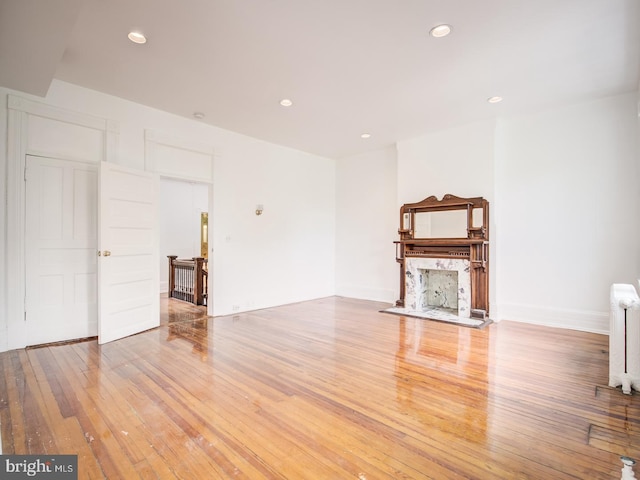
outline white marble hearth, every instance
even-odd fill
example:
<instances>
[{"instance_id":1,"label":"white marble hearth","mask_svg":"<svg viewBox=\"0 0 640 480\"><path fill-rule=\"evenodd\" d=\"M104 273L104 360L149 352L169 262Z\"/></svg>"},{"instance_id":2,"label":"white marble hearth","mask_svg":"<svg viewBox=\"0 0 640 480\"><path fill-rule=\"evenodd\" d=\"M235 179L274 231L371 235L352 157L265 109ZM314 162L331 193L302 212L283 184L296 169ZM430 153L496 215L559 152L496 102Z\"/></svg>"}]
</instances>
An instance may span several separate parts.
<instances>
[{"instance_id":1,"label":"white marble hearth","mask_svg":"<svg viewBox=\"0 0 640 480\"><path fill-rule=\"evenodd\" d=\"M483 320L466 317L461 317L436 308L429 308L419 311L401 307L393 307L384 310L384 312L407 316L439 321L478 328L483 326L492 321L489 320Z\"/></svg>"},{"instance_id":2,"label":"white marble hearth","mask_svg":"<svg viewBox=\"0 0 640 480\"><path fill-rule=\"evenodd\" d=\"M471 289L470 263L468 259L416 257L408 257L405 259L406 265L405 288L405 313L416 315L429 312L428 318L440 319L434 315L444 316L449 315L455 317L470 318ZM429 271L442 271L451 272L455 275L429 275Z\"/></svg>"}]
</instances>

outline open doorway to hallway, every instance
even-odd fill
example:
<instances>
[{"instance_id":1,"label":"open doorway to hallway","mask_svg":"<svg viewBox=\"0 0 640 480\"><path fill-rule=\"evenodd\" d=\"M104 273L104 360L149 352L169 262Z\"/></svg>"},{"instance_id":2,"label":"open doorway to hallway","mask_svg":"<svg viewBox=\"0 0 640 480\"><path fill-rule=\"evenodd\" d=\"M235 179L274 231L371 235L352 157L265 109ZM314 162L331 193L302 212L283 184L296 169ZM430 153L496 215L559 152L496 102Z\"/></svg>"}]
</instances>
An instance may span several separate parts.
<instances>
[{"instance_id":1,"label":"open doorway to hallway","mask_svg":"<svg viewBox=\"0 0 640 480\"><path fill-rule=\"evenodd\" d=\"M189 301L200 304L208 304L211 297L211 286L205 277L204 288L205 302L195 302L196 292L182 296L182 300L169 299L171 286L176 281L175 274L172 278L169 257L175 257L179 260L190 261L195 258L204 257L205 276L208 271L208 257L209 252L208 243L209 235L208 222L203 224L208 218L210 191L210 184L191 182L163 177L160 182L160 282L161 302L173 302ZM207 314L207 306L193 306L202 311L203 316ZM197 274L193 272L191 276Z\"/></svg>"}]
</instances>

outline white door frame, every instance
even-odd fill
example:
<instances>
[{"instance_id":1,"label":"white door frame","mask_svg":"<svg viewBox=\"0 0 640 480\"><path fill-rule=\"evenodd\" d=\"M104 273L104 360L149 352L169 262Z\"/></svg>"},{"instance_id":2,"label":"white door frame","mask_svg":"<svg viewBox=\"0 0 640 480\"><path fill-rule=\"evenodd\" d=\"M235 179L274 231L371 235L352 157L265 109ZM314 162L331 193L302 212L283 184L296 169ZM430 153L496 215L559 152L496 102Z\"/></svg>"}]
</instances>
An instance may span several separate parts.
<instances>
[{"instance_id":1,"label":"white door frame","mask_svg":"<svg viewBox=\"0 0 640 480\"><path fill-rule=\"evenodd\" d=\"M209 145L182 139L160 132L152 130L145 130L145 170L159 174L161 178L184 181L208 185L208 263L208 283L209 289L207 301L207 315L213 316L214 306L213 296L214 280L213 234L215 220L213 215L214 163L216 158L220 158L220 152ZM173 163L165 157L172 152L182 155L180 164Z\"/></svg>"},{"instance_id":2,"label":"white door frame","mask_svg":"<svg viewBox=\"0 0 640 480\"><path fill-rule=\"evenodd\" d=\"M119 126L117 122L104 119L51 106L12 95L8 95L7 179L7 213L6 276L4 280L6 287L6 306L5 315L7 326L6 345L0 345L0 350L4 347L9 350L23 348L27 345L27 331L25 317L25 215L26 211L24 178L26 155L43 156L68 160L88 160L82 155L78 155L69 148L63 147L65 135L71 140L76 137L98 139L98 143L88 141L85 145L90 151L90 161L114 161L116 156ZM33 133L44 121L56 126L60 141L50 147L46 143L38 142L37 134Z\"/></svg>"}]
</instances>

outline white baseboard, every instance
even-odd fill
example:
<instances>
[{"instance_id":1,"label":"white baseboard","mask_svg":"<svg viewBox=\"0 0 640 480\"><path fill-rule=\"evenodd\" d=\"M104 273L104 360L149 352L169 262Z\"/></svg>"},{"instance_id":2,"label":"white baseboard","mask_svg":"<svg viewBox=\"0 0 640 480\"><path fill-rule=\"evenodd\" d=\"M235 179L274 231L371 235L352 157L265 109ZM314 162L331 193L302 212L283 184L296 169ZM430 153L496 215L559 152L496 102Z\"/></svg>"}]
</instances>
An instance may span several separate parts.
<instances>
[{"instance_id":1,"label":"white baseboard","mask_svg":"<svg viewBox=\"0 0 640 480\"><path fill-rule=\"evenodd\" d=\"M492 309L496 316L496 320L508 320L534 324L596 333L608 335L609 331L609 316L608 312L598 312L583 310L566 309L519 304L512 304L505 303L498 304L496 309Z\"/></svg>"}]
</instances>

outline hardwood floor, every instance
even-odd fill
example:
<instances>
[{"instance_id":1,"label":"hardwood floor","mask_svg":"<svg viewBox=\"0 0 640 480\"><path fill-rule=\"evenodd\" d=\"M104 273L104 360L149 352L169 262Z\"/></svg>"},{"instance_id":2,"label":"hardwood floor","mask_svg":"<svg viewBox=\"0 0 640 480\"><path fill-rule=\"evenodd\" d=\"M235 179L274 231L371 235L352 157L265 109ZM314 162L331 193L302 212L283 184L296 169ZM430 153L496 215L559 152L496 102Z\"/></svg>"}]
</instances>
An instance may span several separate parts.
<instances>
[{"instance_id":1,"label":"hardwood floor","mask_svg":"<svg viewBox=\"0 0 640 480\"><path fill-rule=\"evenodd\" d=\"M640 459L640 396L624 396L619 389L608 388L608 338L602 335L547 328L506 321L478 330L377 312L386 304L334 297L214 319L203 317L203 309L165 299L162 327L99 347L95 341L0 353L0 418L4 453L78 453L80 478L289 479L620 479L620 454Z\"/></svg>"}]
</instances>

